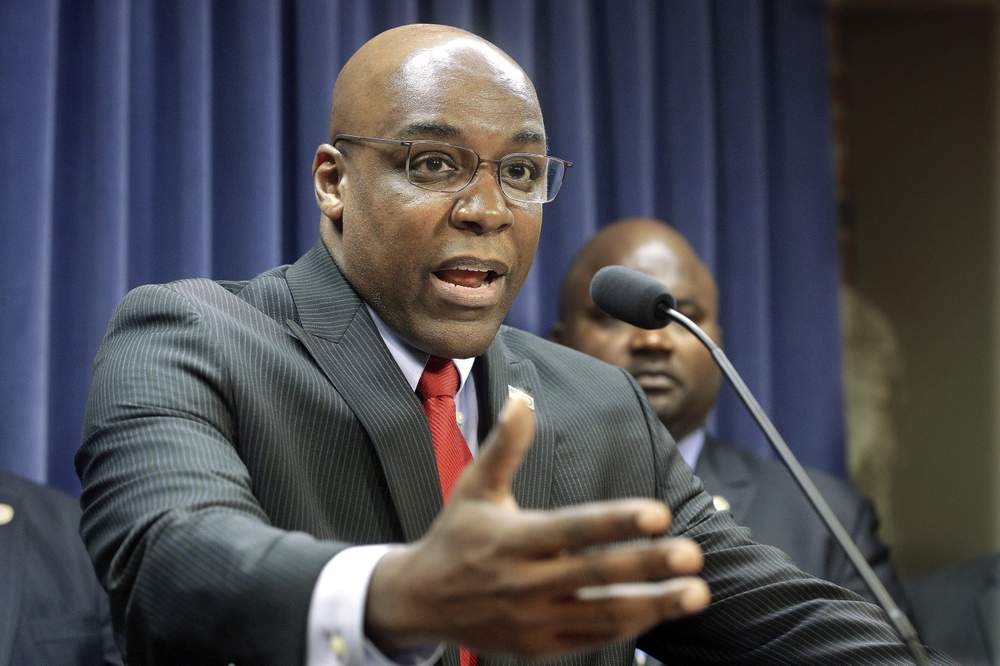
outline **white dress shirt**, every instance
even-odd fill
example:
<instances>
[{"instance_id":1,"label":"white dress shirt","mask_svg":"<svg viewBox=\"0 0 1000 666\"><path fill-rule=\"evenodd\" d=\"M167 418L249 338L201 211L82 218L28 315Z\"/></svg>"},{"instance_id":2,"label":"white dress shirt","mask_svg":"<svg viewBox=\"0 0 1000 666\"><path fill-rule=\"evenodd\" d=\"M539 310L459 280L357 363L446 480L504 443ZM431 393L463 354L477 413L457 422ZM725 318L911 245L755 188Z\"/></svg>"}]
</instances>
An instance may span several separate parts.
<instances>
[{"instance_id":1,"label":"white dress shirt","mask_svg":"<svg viewBox=\"0 0 1000 666\"><path fill-rule=\"evenodd\" d=\"M692 471L696 468L700 454L704 446L706 435L704 428L700 428L687 435L677 442L677 447L682 457Z\"/></svg>"}]
</instances>

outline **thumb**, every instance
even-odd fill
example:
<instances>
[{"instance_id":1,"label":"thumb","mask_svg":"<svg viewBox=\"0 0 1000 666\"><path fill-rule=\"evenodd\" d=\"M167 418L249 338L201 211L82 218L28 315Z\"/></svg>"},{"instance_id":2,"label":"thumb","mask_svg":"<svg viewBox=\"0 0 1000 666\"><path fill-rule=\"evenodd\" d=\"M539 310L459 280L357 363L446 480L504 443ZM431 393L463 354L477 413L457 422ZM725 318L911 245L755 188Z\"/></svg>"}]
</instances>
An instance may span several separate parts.
<instances>
[{"instance_id":1,"label":"thumb","mask_svg":"<svg viewBox=\"0 0 1000 666\"><path fill-rule=\"evenodd\" d=\"M504 500L510 498L513 478L533 440L534 430L534 413L522 397L510 397L505 404L495 425L480 448L480 452L475 462L470 465L460 477L452 494L452 500L460 497L468 499Z\"/></svg>"}]
</instances>

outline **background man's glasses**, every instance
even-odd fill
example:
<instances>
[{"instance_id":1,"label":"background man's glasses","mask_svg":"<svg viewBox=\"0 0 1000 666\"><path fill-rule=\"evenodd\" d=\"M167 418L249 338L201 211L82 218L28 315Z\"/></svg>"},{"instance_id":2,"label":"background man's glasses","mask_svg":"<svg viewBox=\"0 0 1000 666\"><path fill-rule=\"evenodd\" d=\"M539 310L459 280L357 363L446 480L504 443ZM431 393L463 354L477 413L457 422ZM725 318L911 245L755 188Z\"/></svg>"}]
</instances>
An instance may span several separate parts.
<instances>
[{"instance_id":1,"label":"background man's glasses","mask_svg":"<svg viewBox=\"0 0 1000 666\"><path fill-rule=\"evenodd\" d=\"M529 153L511 153L498 160L484 160L472 149L442 142L423 140L401 140L339 134L333 138L333 145L341 140L370 142L407 147L406 172L408 181L417 187L431 191L452 193L459 192L471 183L482 162L495 165L497 181L504 196L513 201L528 203L546 203L554 200L560 189L567 169L574 164L559 158Z\"/></svg>"}]
</instances>

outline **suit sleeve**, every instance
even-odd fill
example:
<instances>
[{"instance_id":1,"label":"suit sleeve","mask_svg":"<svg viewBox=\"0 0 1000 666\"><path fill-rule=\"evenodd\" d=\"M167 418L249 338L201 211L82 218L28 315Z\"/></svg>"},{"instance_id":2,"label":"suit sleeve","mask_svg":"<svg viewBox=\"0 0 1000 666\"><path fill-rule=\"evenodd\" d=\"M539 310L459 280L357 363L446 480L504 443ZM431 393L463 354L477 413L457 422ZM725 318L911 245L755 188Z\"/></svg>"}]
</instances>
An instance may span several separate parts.
<instances>
[{"instance_id":1,"label":"suit sleeve","mask_svg":"<svg viewBox=\"0 0 1000 666\"><path fill-rule=\"evenodd\" d=\"M129 663L303 663L308 601L321 568L346 545L318 541L309 535L273 528L255 499L251 479L240 455L225 355L217 327L204 325L204 317L189 300L167 286L146 286L133 291L120 303L96 359L81 448L75 461L83 486L81 531L111 601L115 629Z\"/></svg>"},{"instance_id":2,"label":"suit sleeve","mask_svg":"<svg viewBox=\"0 0 1000 666\"><path fill-rule=\"evenodd\" d=\"M909 664L913 661L882 616L881 610L849 591L801 572L780 549L751 542L748 529L736 525L729 512L715 512L711 499L681 457L668 434L642 396L641 388L629 378L643 409L654 451L659 497L669 505L674 516L670 535L690 537L700 545L704 554L703 577L710 587L713 602L702 614L678 621L663 623L640 638L638 648L666 663L761 664L796 663L821 664ZM950 663L939 658L934 663Z\"/></svg>"}]
</instances>

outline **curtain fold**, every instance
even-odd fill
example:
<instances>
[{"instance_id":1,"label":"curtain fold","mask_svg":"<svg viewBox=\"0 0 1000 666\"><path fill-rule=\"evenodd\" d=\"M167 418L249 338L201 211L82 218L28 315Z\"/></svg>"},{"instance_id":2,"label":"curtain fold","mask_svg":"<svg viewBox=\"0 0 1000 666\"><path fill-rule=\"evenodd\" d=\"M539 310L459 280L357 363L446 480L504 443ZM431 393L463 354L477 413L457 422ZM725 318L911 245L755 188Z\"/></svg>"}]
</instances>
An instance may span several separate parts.
<instances>
[{"instance_id":1,"label":"curtain fold","mask_svg":"<svg viewBox=\"0 0 1000 666\"><path fill-rule=\"evenodd\" d=\"M131 286L194 276L244 278L300 255L316 238L318 218L309 177L315 147L326 140L330 95L338 68L363 41L388 27L414 21L443 22L476 31L504 48L529 72L538 87L552 153L576 162L558 200L546 208L539 255L507 322L546 336L555 316L559 283L576 250L602 225L625 215L661 216L685 233L719 278L726 350L804 462L839 474L843 469L837 270L831 161L824 3L818 0L716 1L668 0L404 0L352 1L51 0L0 5L0 182L3 371L0 375L0 466L77 492L73 466L93 357L115 304ZM739 445L764 451L764 442L731 394L724 392L715 421L716 430Z\"/></svg>"}]
</instances>

